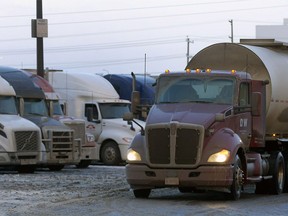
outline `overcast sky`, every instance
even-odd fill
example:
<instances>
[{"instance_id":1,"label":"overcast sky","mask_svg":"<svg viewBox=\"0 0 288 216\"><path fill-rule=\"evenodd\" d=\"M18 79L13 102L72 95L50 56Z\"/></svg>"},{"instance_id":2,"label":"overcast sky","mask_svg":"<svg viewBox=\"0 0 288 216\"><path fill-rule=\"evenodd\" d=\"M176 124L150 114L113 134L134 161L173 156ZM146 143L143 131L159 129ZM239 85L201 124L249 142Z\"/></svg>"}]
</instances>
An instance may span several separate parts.
<instances>
[{"instance_id":1,"label":"overcast sky","mask_svg":"<svg viewBox=\"0 0 288 216\"><path fill-rule=\"evenodd\" d=\"M283 18L287 18L288 4L287 0L156 0L43 0L43 18L48 19L48 38L44 38L44 68L61 69L70 72L76 71L102 73L128 73L132 72L139 73L160 73L168 69L175 71L183 70L186 65L187 37L191 40L189 54L193 55L210 44L221 42L231 42L231 24L228 20L233 20L233 28L234 42L239 42L239 38L255 38L255 25L283 25ZM1 4L0 25L0 65L10 66L20 68L36 68L36 39L31 37L31 19L36 19L36 0L0 0Z\"/></svg>"}]
</instances>

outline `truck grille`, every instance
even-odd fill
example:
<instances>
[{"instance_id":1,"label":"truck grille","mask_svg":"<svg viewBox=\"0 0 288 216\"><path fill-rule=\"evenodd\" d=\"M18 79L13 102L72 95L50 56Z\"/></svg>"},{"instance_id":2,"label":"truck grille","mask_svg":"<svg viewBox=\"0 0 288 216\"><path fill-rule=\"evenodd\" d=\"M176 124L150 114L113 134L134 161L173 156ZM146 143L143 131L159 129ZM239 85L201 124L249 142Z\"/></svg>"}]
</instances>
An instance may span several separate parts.
<instances>
[{"instance_id":1,"label":"truck grille","mask_svg":"<svg viewBox=\"0 0 288 216\"><path fill-rule=\"evenodd\" d=\"M82 144L83 145L84 145L86 140L85 129L85 122L81 123L67 122L65 120L64 124L73 130L74 130L74 139L79 139L80 137Z\"/></svg>"},{"instance_id":2,"label":"truck grille","mask_svg":"<svg viewBox=\"0 0 288 216\"><path fill-rule=\"evenodd\" d=\"M59 152L63 151L68 152L72 152L73 150L73 131L52 131L52 138L53 148L53 152Z\"/></svg>"},{"instance_id":3,"label":"truck grille","mask_svg":"<svg viewBox=\"0 0 288 216\"><path fill-rule=\"evenodd\" d=\"M169 124L161 126L157 125L156 127L151 126L147 127L148 145L149 159L151 164L182 166L192 166L196 165L199 161L201 156L204 130L201 126L197 125L193 125L174 123Z\"/></svg>"},{"instance_id":4,"label":"truck grille","mask_svg":"<svg viewBox=\"0 0 288 216\"><path fill-rule=\"evenodd\" d=\"M15 133L15 137L17 149L17 151L23 152L32 151L38 151L39 145L40 136L38 132L36 131L16 131Z\"/></svg>"}]
</instances>

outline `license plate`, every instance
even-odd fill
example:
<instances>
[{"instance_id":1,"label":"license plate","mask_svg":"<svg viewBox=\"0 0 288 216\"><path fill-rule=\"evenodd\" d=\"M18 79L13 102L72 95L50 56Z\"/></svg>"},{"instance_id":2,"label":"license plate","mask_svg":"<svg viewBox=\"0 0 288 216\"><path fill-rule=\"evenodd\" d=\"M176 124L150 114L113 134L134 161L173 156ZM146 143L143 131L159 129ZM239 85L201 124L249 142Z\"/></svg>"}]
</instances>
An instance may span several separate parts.
<instances>
[{"instance_id":1,"label":"license plate","mask_svg":"<svg viewBox=\"0 0 288 216\"><path fill-rule=\"evenodd\" d=\"M177 177L169 177L165 178L165 185L179 185L179 178Z\"/></svg>"}]
</instances>

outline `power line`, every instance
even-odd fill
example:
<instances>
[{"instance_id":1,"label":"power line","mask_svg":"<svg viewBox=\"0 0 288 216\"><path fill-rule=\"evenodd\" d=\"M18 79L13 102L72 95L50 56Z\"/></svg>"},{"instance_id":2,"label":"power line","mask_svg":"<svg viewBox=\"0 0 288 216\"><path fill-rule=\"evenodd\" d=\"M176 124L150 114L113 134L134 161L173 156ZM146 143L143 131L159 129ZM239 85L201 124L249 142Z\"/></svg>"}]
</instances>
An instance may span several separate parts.
<instances>
[{"instance_id":1,"label":"power line","mask_svg":"<svg viewBox=\"0 0 288 216\"><path fill-rule=\"evenodd\" d=\"M49 47L45 49L45 53L54 53L65 52L69 52L74 51L72 52L85 51L91 51L107 49L129 48L139 47L144 46L150 46L161 45L177 43L183 43L185 39L165 39L159 40L161 39L140 40L125 42L106 43L96 44L89 44L74 46L66 46L58 47L60 46L54 47ZM0 53L2 55L9 55L28 54L32 54L36 53L34 48L32 49L17 49L1 50Z\"/></svg>"},{"instance_id":2,"label":"power line","mask_svg":"<svg viewBox=\"0 0 288 216\"><path fill-rule=\"evenodd\" d=\"M200 5L204 5L219 4L227 3L240 2L247 1L251 2L251 0L229 0L227 1L220 1L216 2L212 1L213 2L207 2L183 4L171 5L160 5L156 6L140 7L126 8L106 9L97 10L87 11L78 11L68 12L50 13L46 13L46 15L59 15L63 16L64 14L67 15L81 14L94 13L110 12L129 11L141 10L154 9L159 9L168 8L183 7ZM15 18L19 17L21 18L30 16L34 16L34 14L32 15L27 15L21 14L23 15L4 15L0 16L0 18Z\"/></svg>"},{"instance_id":3,"label":"power line","mask_svg":"<svg viewBox=\"0 0 288 216\"><path fill-rule=\"evenodd\" d=\"M223 13L227 13L243 11L260 10L264 9L279 8L288 7L288 3L284 5L267 6L250 8L233 9L213 11L203 12L204 11L199 12L189 13L176 14L164 15L158 15L141 17L117 18L112 19L92 20L81 21L65 22L52 23L48 24L51 26L56 25L62 25L81 24L95 23L104 22L114 22L125 21L134 20L132 21L138 20L166 18L177 17L190 16L197 15L210 14ZM29 25L14 25L12 26L0 26L0 28L13 28L24 27L31 26Z\"/></svg>"}]
</instances>

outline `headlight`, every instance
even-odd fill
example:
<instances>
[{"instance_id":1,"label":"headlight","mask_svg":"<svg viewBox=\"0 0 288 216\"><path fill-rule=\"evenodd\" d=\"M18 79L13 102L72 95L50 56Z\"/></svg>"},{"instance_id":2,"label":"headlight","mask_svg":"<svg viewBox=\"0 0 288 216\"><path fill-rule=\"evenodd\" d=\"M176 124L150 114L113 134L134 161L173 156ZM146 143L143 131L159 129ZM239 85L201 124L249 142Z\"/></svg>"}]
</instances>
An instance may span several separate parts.
<instances>
[{"instance_id":1,"label":"headlight","mask_svg":"<svg viewBox=\"0 0 288 216\"><path fill-rule=\"evenodd\" d=\"M130 161L141 161L141 157L140 154L132 149L128 149L127 156L127 160Z\"/></svg>"},{"instance_id":2,"label":"headlight","mask_svg":"<svg viewBox=\"0 0 288 216\"><path fill-rule=\"evenodd\" d=\"M208 158L208 162L213 162L222 163L228 161L228 160L230 156L230 151L224 149L221 151L213 154Z\"/></svg>"}]
</instances>

